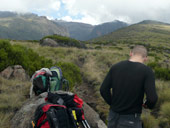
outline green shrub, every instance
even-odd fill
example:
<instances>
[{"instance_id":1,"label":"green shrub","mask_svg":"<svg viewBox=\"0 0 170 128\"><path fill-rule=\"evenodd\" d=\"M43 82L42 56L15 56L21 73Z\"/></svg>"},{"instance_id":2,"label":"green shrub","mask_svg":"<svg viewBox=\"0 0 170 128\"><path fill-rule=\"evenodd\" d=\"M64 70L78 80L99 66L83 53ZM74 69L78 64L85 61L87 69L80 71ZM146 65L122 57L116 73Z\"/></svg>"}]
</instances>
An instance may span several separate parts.
<instances>
[{"instance_id":1,"label":"green shrub","mask_svg":"<svg viewBox=\"0 0 170 128\"><path fill-rule=\"evenodd\" d=\"M13 65L22 65L22 67L26 70L29 75L31 75L37 70L43 67L48 67L52 66L52 60L47 59L41 56L40 56L31 49L29 49L23 46L19 45L12 45L8 42L10 41L2 40L0 40L0 71L1 71L7 67Z\"/></svg>"},{"instance_id":2,"label":"green shrub","mask_svg":"<svg viewBox=\"0 0 170 128\"><path fill-rule=\"evenodd\" d=\"M82 80L80 71L79 67L72 63L60 62L56 63L56 65L62 69L63 76L69 81L69 85L70 89L73 89L74 86L80 84L81 84Z\"/></svg>"},{"instance_id":3,"label":"green shrub","mask_svg":"<svg viewBox=\"0 0 170 128\"><path fill-rule=\"evenodd\" d=\"M144 128L157 128L158 127L158 123L159 123L157 119L155 119L155 117L151 115L147 115L149 114L145 115L142 115L142 119L144 126Z\"/></svg>"},{"instance_id":4,"label":"green shrub","mask_svg":"<svg viewBox=\"0 0 170 128\"><path fill-rule=\"evenodd\" d=\"M158 94L158 98L159 96L158 101L153 111L153 112L158 114L158 110L159 112L160 110L161 105L165 103L166 102L170 102L170 88L166 88L159 90L157 88Z\"/></svg>"},{"instance_id":5,"label":"green shrub","mask_svg":"<svg viewBox=\"0 0 170 128\"><path fill-rule=\"evenodd\" d=\"M100 46L96 46L95 49L102 49L102 47Z\"/></svg>"},{"instance_id":6,"label":"green shrub","mask_svg":"<svg viewBox=\"0 0 170 128\"><path fill-rule=\"evenodd\" d=\"M160 66L157 62L151 62L146 65L150 67L153 69L157 67L161 67Z\"/></svg>"},{"instance_id":7,"label":"green shrub","mask_svg":"<svg viewBox=\"0 0 170 128\"><path fill-rule=\"evenodd\" d=\"M124 49L120 47L115 47L115 49L122 50Z\"/></svg>"},{"instance_id":8,"label":"green shrub","mask_svg":"<svg viewBox=\"0 0 170 128\"><path fill-rule=\"evenodd\" d=\"M161 65L159 63L155 62L151 62L146 65L150 67L154 70L155 74L155 77L159 79L168 80L170 80L170 69L161 67Z\"/></svg>"},{"instance_id":9,"label":"green shrub","mask_svg":"<svg viewBox=\"0 0 170 128\"><path fill-rule=\"evenodd\" d=\"M170 80L170 69L162 68L157 67L153 70L155 70L155 74L156 78L160 78L166 80Z\"/></svg>"},{"instance_id":10,"label":"green shrub","mask_svg":"<svg viewBox=\"0 0 170 128\"><path fill-rule=\"evenodd\" d=\"M167 103L162 104L160 111L161 116L166 119L168 124L170 125L170 102L165 102Z\"/></svg>"},{"instance_id":11,"label":"green shrub","mask_svg":"<svg viewBox=\"0 0 170 128\"><path fill-rule=\"evenodd\" d=\"M160 119L159 117L159 124L160 128L170 128L170 126L168 122L168 119L166 118L161 117Z\"/></svg>"}]
</instances>

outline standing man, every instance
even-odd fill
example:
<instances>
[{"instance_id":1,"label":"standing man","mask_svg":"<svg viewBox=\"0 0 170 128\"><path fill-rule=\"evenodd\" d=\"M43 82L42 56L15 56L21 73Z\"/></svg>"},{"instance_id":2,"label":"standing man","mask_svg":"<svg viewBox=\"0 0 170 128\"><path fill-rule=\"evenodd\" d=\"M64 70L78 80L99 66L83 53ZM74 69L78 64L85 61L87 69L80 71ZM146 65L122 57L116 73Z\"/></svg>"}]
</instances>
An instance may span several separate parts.
<instances>
[{"instance_id":1,"label":"standing man","mask_svg":"<svg viewBox=\"0 0 170 128\"><path fill-rule=\"evenodd\" d=\"M140 117L142 110L142 106L146 108L152 109L156 103L158 98L157 95L155 87L155 80L154 75L151 69L145 65L144 64L144 63L147 59L147 51L145 47L139 45L134 47L130 53L130 59L125 61L122 61L112 66L110 70L104 80L101 86L100 90L101 96L105 99L106 103L110 105L110 110L108 120L108 128L142 128L142 124L140 118ZM146 95L146 102L144 103L143 104L144 92Z\"/></svg>"}]
</instances>

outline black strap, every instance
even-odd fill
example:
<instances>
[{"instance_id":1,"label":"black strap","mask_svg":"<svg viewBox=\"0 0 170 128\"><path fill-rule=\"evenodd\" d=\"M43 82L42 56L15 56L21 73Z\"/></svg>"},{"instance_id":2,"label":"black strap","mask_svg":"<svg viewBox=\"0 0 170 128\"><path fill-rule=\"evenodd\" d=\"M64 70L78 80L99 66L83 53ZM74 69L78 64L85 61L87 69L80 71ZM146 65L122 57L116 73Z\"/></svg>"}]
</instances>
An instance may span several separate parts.
<instances>
[{"instance_id":1,"label":"black strap","mask_svg":"<svg viewBox=\"0 0 170 128\"><path fill-rule=\"evenodd\" d=\"M67 80L63 78L62 80L62 84L61 88L65 91L69 91L69 84L68 80ZM62 87L63 85L64 83L64 87Z\"/></svg>"}]
</instances>

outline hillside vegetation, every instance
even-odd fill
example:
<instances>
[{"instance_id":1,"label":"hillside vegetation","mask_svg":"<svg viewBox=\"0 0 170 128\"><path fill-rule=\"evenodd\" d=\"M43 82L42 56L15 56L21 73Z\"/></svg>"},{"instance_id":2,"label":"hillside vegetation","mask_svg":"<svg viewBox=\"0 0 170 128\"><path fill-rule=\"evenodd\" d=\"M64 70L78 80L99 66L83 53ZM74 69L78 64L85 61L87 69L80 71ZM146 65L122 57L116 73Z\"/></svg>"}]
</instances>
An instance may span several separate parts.
<instances>
[{"instance_id":1,"label":"hillside vegetation","mask_svg":"<svg viewBox=\"0 0 170 128\"><path fill-rule=\"evenodd\" d=\"M121 43L109 45L87 44L90 49L83 49L73 48L59 47L55 48L46 46L47 47L42 47L38 43L22 42L10 42L13 44L23 45L24 46L32 49L40 55L46 57L44 58L52 59L54 63L61 62L66 62L72 63L79 66L82 78L82 84L76 84L80 86L76 86L74 89L75 92L80 87L81 93L86 93L85 98L87 103L93 107L100 115L103 120L107 120L106 119L109 107L102 99L99 93L99 89L102 82L106 74L111 66L112 65L122 60L128 59L130 48L135 45L130 43L129 44ZM161 49L157 48L154 43L153 45L148 45L147 47L149 51L149 60L147 65L153 67L154 71L156 75L156 86L159 96L159 100L157 104L155 109L150 111L145 109L142 117L146 128L157 128L158 126L161 128L168 128L170 125L169 110L170 112L169 105L170 101L169 95L170 89L169 72L167 73L169 70L170 64L169 62L170 54ZM81 90L81 89L85 84L90 90ZM89 99L88 96L89 92L93 92L89 94L91 94L94 99ZM158 67L162 71L157 71ZM91 103L90 100L94 100ZM168 45L167 48L170 48Z\"/></svg>"},{"instance_id":2,"label":"hillside vegetation","mask_svg":"<svg viewBox=\"0 0 170 128\"><path fill-rule=\"evenodd\" d=\"M47 59L42 56L40 56L35 52L33 50L23 46L19 45L12 45L6 40L0 40L0 71L1 71L9 66L14 65L22 65L25 70L26 70L29 75L31 75L37 70L43 67L48 67L52 66L52 60Z\"/></svg>"},{"instance_id":3,"label":"hillside vegetation","mask_svg":"<svg viewBox=\"0 0 170 128\"><path fill-rule=\"evenodd\" d=\"M55 41L56 43L56 45L60 46L64 46L69 47L67 46L81 48L86 48L85 44L82 42L72 38L59 35L55 35L57 34L53 35L45 36L42 40L41 38L40 44L43 45L44 41L44 40L49 38ZM45 44L48 45L48 44L49 43Z\"/></svg>"},{"instance_id":4,"label":"hillside vegetation","mask_svg":"<svg viewBox=\"0 0 170 128\"><path fill-rule=\"evenodd\" d=\"M69 36L69 34L65 28L61 26L56 24L45 17L40 17L34 14L20 14L9 12L1 12L0 10L0 38L6 39L23 40L39 40L43 37L47 35L56 34L67 36Z\"/></svg>"},{"instance_id":5,"label":"hillside vegetation","mask_svg":"<svg viewBox=\"0 0 170 128\"><path fill-rule=\"evenodd\" d=\"M128 27L117 30L117 31L102 37L93 40L95 43L86 43L86 49L80 49L77 47L64 47L60 46L56 47L44 46L37 42L19 41L10 41L10 43L5 41L1 41L2 44L0 48L1 66L5 65L1 70L12 60L22 65L27 65L24 67L28 72L29 63L38 63L35 58L32 60L29 53L31 53L34 58L35 54L40 62L42 57L44 61L48 59L49 65L42 65L34 70L43 66L59 65L62 69L64 74L71 84L71 89L78 94L91 106L99 113L101 118L107 123L107 116L109 107L103 100L100 95L99 90L100 86L110 67L114 64L122 60L128 59L130 50L134 45L139 44L146 46L149 51L148 56L149 61L145 64L151 67L155 73L156 81L156 86L159 97L159 99L155 109L153 110L144 110L142 117L144 124L145 128L170 128L170 84L170 59L170 28L169 24L166 24L158 22L149 21L145 21L138 24L132 25ZM23 82L23 86L22 90L15 86L22 83L21 81L6 80L0 77L0 82L2 83L0 87L0 97L3 102L0 106L0 119L3 120L0 126L5 126L10 127L8 122L13 115L20 107L26 99L25 95L28 95L30 84ZM66 37L62 37L55 35L57 36L48 36L43 38L50 38L56 40L56 42L70 42L70 39ZM18 106L15 106L15 102L11 101L9 95L11 91L17 92L18 97L17 102L19 102ZM72 41L76 44L79 43L73 39ZM26 57L28 61L22 62ZM15 54L11 54L12 52L17 53L15 57ZM13 91L10 87L13 87ZM8 58L13 57L10 59Z\"/></svg>"},{"instance_id":6,"label":"hillside vegetation","mask_svg":"<svg viewBox=\"0 0 170 128\"><path fill-rule=\"evenodd\" d=\"M154 43L159 44L158 46L162 44L164 44L164 45L170 42L170 24L163 23L155 21L144 21L137 24L132 25L118 30L107 35L103 36L100 37L92 40L92 41L97 42L97 41L105 43L115 43L119 42L130 43L143 43L150 44Z\"/></svg>"},{"instance_id":7,"label":"hillside vegetation","mask_svg":"<svg viewBox=\"0 0 170 128\"><path fill-rule=\"evenodd\" d=\"M84 40L83 41L87 40L101 36L105 35L111 32L113 32L121 28L128 26L128 24L127 23L116 20L112 22L108 22L97 25L92 25L83 23L73 22L68 22L60 20L55 20L56 23L61 25L66 28L67 28L70 34L70 37L73 38L80 40Z\"/></svg>"}]
</instances>

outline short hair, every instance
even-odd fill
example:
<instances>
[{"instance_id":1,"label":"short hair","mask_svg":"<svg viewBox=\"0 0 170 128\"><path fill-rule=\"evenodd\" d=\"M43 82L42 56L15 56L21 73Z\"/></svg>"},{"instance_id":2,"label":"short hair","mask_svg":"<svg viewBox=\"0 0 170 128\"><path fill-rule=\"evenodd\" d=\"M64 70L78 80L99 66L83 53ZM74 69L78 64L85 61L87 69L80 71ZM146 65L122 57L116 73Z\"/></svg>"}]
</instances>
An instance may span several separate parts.
<instances>
[{"instance_id":1,"label":"short hair","mask_svg":"<svg viewBox=\"0 0 170 128\"><path fill-rule=\"evenodd\" d=\"M134 55L141 55L143 57L147 57L147 50L144 46L140 45L136 45L136 47L135 45L131 51Z\"/></svg>"}]
</instances>

